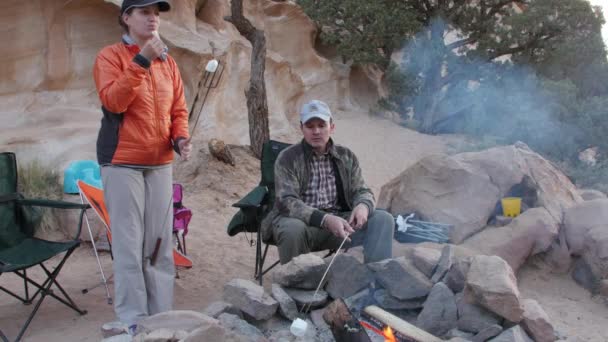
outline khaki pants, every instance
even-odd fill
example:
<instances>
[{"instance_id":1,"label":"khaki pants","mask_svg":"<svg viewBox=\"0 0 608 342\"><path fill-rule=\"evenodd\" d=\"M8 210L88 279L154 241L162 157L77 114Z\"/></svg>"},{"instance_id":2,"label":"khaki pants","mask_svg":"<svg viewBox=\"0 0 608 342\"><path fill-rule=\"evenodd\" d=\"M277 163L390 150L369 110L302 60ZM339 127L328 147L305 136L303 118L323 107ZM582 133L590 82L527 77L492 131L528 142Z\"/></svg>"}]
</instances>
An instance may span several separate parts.
<instances>
[{"instance_id":1,"label":"khaki pants","mask_svg":"<svg viewBox=\"0 0 608 342\"><path fill-rule=\"evenodd\" d=\"M337 237L330 232L317 227L307 226L302 220L284 217L280 217L273 223L273 238L278 248L281 265L285 264L298 255L318 251L330 249L337 249L343 240ZM351 243L345 243L344 248L363 245L365 263L380 261L392 257L392 243L394 231L394 217L384 210L375 210L368 218L367 222L362 228L351 235ZM346 212L339 215L348 219L350 212Z\"/></svg>"},{"instance_id":2,"label":"khaki pants","mask_svg":"<svg viewBox=\"0 0 608 342\"><path fill-rule=\"evenodd\" d=\"M115 311L118 319L128 325L134 324L143 318L161 312L171 310L173 301L174 274L175 274L172 251L172 224L173 219L172 196L172 168L169 166L156 169L139 169L111 166L103 166L101 170L104 187L104 198L109 214L112 233L112 251L114 259L113 264L115 287ZM162 238L154 267L149 263L159 237Z\"/></svg>"}]
</instances>

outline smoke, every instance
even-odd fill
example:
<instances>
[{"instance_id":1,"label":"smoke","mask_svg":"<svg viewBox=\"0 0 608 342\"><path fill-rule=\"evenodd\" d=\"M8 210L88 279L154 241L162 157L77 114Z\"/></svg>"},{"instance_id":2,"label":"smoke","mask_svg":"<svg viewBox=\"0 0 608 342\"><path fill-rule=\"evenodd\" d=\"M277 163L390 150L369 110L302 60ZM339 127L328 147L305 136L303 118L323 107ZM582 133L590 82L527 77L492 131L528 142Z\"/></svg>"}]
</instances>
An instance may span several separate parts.
<instances>
[{"instance_id":1,"label":"smoke","mask_svg":"<svg viewBox=\"0 0 608 342\"><path fill-rule=\"evenodd\" d=\"M512 143L519 140L526 143L535 150L559 154L573 155L574 142L582 138L581 130L559 121L556 114L563 110L555 93L548 89L546 80L540 79L532 68L513 64L508 57L493 61L483 60L484 51L478 51L475 46L464 47L460 50L450 50L446 45L457 36L457 32L450 32L449 26L441 20L435 20L432 24L417 35L406 44L402 52L403 58L398 66L414 84L414 91L402 105L410 110L422 129L428 133L464 133L476 136L492 136L504 143Z\"/></svg>"}]
</instances>

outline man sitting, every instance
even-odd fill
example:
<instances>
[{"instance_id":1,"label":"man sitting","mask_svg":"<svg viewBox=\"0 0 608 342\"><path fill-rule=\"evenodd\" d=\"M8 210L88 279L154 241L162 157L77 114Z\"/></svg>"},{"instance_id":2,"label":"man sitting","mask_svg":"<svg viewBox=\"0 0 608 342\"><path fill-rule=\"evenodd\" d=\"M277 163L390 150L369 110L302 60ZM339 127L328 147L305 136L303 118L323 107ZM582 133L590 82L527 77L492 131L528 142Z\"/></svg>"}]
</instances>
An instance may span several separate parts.
<instances>
[{"instance_id":1,"label":"man sitting","mask_svg":"<svg viewBox=\"0 0 608 342\"><path fill-rule=\"evenodd\" d=\"M344 239L350 237L344 247L363 245L365 263L374 262L392 257L392 243L394 227L394 217L385 211L375 209L375 200L372 192L365 184L357 158L353 152L345 147L334 143L331 137L335 130L335 126L330 109L323 101L313 100L303 105L300 114L301 128L304 138L300 143L292 145L280 153L274 167L276 197L273 208L262 223L263 241L272 241L278 246L280 261L283 265L298 255L315 251L338 248Z\"/></svg>"}]
</instances>

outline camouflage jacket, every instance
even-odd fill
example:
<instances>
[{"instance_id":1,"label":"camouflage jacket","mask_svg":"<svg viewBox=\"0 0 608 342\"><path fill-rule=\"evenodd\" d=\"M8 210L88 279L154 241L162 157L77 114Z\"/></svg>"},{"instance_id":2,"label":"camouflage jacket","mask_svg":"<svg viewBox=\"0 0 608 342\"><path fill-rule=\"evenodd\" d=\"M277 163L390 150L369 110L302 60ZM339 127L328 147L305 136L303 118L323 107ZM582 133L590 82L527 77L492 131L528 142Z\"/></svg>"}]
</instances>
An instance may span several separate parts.
<instances>
[{"instance_id":1,"label":"camouflage jacket","mask_svg":"<svg viewBox=\"0 0 608 342\"><path fill-rule=\"evenodd\" d=\"M295 144L287 148L280 153L274 166L275 194L274 206L261 223L262 239L267 242L272 239L272 224L280 216L296 218L301 220L310 226L320 227L323 217L326 213L302 202L302 196L309 182L310 168L310 161L313 151L311 146L303 140L300 144ZM330 146L328 152L337 171L337 183L341 182L343 205L347 206L342 211L351 211L357 205L362 203L368 207L370 214L375 209L375 200L372 191L365 183L357 157L351 150L343 146L334 144L330 139Z\"/></svg>"}]
</instances>

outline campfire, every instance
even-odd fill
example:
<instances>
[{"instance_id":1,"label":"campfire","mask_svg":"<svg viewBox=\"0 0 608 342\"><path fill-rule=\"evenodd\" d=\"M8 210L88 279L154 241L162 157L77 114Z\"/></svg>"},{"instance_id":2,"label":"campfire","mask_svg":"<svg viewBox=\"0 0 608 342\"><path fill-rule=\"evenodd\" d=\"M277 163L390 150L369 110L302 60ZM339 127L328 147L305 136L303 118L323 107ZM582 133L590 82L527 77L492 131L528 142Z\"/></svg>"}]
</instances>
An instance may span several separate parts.
<instances>
[{"instance_id":1,"label":"campfire","mask_svg":"<svg viewBox=\"0 0 608 342\"><path fill-rule=\"evenodd\" d=\"M371 324L361 319L360 323L364 328L380 336L384 337L385 341L386 342L396 342L398 341L394 334L392 329L390 326L386 326L381 330L375 327Z\"/></svg>"},{"instance_id":2,"label":"campfire","mask_svg":"<svg viewBox=\"0 0 608 342\"><path fill-rule=\"evenodd\" d=\"M357 318L352 312L342 299L337 299L328 306L323 316L324 320L329 324L334 337L337 342L364 341L372 341L370 335L375 335L378 337L384 338L385 342L429 342L442 341L435 337L384 310L374 305L366 306Z\"/></svg>"}]
</instances>

